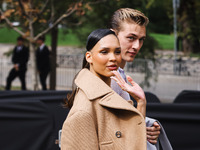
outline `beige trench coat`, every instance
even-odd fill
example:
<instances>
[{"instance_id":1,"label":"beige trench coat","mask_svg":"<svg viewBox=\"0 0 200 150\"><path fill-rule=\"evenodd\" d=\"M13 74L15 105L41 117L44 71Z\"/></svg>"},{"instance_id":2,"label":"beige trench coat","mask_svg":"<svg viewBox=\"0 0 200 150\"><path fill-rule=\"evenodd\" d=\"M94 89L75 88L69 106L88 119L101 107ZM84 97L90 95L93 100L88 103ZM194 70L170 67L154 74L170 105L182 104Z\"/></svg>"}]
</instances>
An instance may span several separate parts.
<instances>
[{"instance_id":1,"label":"beige trench coat","mask_svg":"<svg viewBox=\"0 0 200 150\"><path fill-rule=\"evenodd\" d=\"M61 143L61 150L126 150L146 150L146 129L144 117L141 114L135 107L133 107L132 103L127 101L122 98L116 93L99 78L92 73L87 69L83 69L78 75L74 83L78 86L78 91L75 98L73 106L70 111L64 123L62 128Z\"/></svg>"}]
</instances>

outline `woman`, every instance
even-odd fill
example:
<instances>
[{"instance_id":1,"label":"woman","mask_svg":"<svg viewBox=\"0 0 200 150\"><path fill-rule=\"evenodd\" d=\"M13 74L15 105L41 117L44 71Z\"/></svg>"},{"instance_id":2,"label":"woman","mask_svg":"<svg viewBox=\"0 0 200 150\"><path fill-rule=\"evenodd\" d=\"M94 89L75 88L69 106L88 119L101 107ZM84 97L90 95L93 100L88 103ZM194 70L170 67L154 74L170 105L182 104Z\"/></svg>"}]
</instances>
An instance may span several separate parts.
<instances>
[{"instance_id":1,"label":"woman","mask_svg":"<svg viewBox=\"0 0 200 150\"><path fill-rule=\"evenodd\" d=\"M75 79L75 83L77 87L67 102L67 106L72 108L71 109L63 125L61 139L61 150L97 150L101 149L112 150L142 150L146 149L146 130L144 117L146 108L146 103L143 90L129 78L133 86L126 84L116 71L121 63L121 51L119 42L114 32L108 29L97 29L91 33L88 37L86 48L87 50L83 63L83 69L78 74ZM137 109L132 105L131 101L127 101L125 100L110 88L111 76L115 76L114 78L122 88L128 88L133 87L136 89L135 96L138 101L142 101L143 105L139 105Z\"/></svg>"}]
</instances>

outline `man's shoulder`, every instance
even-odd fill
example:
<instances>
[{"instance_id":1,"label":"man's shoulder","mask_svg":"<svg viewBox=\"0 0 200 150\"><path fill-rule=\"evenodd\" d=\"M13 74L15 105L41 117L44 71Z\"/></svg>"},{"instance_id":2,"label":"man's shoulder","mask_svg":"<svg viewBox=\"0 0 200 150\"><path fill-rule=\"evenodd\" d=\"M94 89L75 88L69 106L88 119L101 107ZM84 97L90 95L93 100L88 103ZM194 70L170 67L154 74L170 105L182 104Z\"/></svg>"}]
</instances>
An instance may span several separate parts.
<instances>
[{"instance_id":1,"label":"man's shoulder","mask_svg":"<svg viewBox=\"0 0 200 150\"><path fill-rule=\"evenodd\" d=\"M22 48L24 51L29 51L29 48L28 47L24 45Z\"/></svg>"},{"instance_id":2,"label":"man's shoulder","mask_svg":"<svg viewBox=\"0 0 200 150\"><path fill-rule=\"evenodd\" d=\"M44 49L49 51L49 47L46 45L44 45Z\"/></svg>"}]
</instances>

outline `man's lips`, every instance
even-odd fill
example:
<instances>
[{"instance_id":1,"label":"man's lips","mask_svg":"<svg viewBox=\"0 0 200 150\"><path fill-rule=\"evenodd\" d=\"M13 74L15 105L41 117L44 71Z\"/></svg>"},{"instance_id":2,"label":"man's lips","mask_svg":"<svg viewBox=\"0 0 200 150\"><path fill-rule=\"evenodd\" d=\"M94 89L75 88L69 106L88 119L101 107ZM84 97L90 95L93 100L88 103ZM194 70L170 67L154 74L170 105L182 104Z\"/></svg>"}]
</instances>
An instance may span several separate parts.
<instances>
[{"instance_id":1,"label":"man's lips","mask_svg":"<svg viewBox=\"0 0 200 150\"><path fill-rule=\"evenodd\" d=\"M136 56L137 53L135 52L127 52L128 54L132 56Z\"/></svg>"}]
</instances>

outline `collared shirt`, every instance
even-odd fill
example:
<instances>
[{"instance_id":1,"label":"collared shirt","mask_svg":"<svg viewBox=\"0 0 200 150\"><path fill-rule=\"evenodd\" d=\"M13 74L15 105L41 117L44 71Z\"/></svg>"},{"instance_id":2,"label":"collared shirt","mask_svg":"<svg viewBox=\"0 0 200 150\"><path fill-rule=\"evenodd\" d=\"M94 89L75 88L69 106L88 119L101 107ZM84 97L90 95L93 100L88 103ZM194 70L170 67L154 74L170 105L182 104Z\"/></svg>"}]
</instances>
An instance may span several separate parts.
<instances>
[{"instance_id":1,"label":"collared shirt","mask_svg":"<svg viewBox=\"0 0 200 150\"><path fill-rule=\"evenodd\" d=\"M45 45L44 43L39 47L40 51L42 51Z\"/></svg>"},{"instance_id":2,"label":"collared shirt","mask_svg":"<svg viewBox=\"0 0 200 150\"><path fill-rule=\"evenodd\" d=\"M21 51L23 46L17 46L17 52Z\"/></svg>"},{"instance_id":3,"label":"collared shirt","mask_svg":"<svg viewBox=\"0 0 200 150\"><path fill-rule=\"evenodd\" d=\"M126 100L130 100L130 96L128 92L127 94L127 92L122 90L120 86L118 85L116 81L112 79L111 82L111 88L118 94L123 98ZM127 82L126 76L123 69L119 67L118 70L118 71L124 80Z\"/></svg>"}]
</instances>

